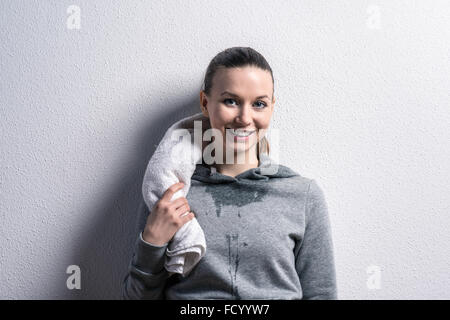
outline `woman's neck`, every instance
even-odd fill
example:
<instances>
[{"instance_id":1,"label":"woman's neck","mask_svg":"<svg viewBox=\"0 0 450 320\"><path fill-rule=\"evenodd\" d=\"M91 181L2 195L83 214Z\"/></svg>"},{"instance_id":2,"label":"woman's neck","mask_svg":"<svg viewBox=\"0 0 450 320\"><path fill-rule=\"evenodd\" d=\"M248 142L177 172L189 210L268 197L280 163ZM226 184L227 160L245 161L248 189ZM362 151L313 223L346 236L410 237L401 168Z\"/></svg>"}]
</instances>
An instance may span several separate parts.
<instances>
[{"instance_id":1,"label":"woman's neck","mask_svg":"<svg viewBox=\"0 0 450 320\"><path fill-rule=\"evenodd\" d=\"M220 164L215 163L210 166L213 167L221 174L229 176L234 177L250 169L258 167L260 163L257 156L255 149L251 149L246 151L245 157L244 159L244 154L241 154L240 157L236 154L234 156L233 163L227 163L224 161Z\"/></svg>"}]
</instances>

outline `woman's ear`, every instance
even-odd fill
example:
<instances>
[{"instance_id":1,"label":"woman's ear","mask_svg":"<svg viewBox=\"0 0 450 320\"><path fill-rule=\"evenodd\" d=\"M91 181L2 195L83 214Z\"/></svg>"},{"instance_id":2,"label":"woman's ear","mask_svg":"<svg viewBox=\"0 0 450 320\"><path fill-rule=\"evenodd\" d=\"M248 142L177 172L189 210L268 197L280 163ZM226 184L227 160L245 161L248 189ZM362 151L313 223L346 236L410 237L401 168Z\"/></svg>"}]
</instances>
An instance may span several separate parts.
<instances>
[{"instance_id":1,"label":"woman's ear","mask_svg":"<svg viewBox=\"0 0 450 320\"><path fill-rule=\"evenodd\" d=\"M209 118L209 116L208 111L206 105L207 107L207 99L206 95L202 89L200 92L200 104L201 110L204 116Z\"/></svg>"},{"instance_id":2,"label":"woman's ear","mask_svg":"<svg viewBox=\"0 0 450 320\"><path fill-rule=\"evenodd\" d=\"M202 105L201 107L202 111L202 112L204 116L209 118L209 115L206 107Z\"/></svg>"}]
</instances>

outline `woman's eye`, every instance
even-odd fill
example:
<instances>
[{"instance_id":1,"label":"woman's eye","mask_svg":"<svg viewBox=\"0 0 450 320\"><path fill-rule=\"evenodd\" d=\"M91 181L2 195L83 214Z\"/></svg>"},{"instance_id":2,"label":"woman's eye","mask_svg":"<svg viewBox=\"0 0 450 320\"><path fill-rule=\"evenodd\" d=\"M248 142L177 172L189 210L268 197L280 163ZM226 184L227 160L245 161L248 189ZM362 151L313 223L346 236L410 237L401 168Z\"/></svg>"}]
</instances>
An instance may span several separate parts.
<instances>
[{"instance_id":1,"label":"woman's eye","mask_svg":"<svg viewBox=\"0 0 450 320\"><path fill-rule=\"evenodd\" d=\"M266 107L266 103L265 103L261 101L257 101L257 103L262 103L260 104L263 105L258 108L262 108Z\"/></svg>"},{"instance_id":2,"label":"woman's eye","mask_svg":"<svg viewBox=\"0 0 450 320\"><path fill-rule=\"evenodd\" d=\"M259 104L257 108L260 109L261 109L267 106L267 104L261 101L257 101L256 104ZM228 101L237 102L234 99L228 98L229 99L225 99L223 102L226 104L229 104L227 103Z\"/></svg>"},{"instance_id":3,"label":"woman's eye","mask_svg":"<svg viewBox=\"0 0 450 320\"><path fill-rule=\"evenodd\" d=\"M227 104L227 101L236 101L233 99L226 99L225 98L224 103Z\"/></svg>"}]
</instances>

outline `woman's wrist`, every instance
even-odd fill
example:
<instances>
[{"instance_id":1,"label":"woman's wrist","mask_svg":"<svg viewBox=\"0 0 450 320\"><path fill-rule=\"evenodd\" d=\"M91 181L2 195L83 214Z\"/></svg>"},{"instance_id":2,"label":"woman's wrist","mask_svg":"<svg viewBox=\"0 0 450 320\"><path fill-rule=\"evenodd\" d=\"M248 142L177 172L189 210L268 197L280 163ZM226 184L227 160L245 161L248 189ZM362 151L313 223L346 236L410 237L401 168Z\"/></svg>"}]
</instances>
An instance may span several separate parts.
<instances>
[{"instance_id":1,"label":"woman's wrist","mask_svg":"<svg viewBox=\"0 0 450 320\"><path fill-rule=\"evenodd\" d=\"M152 245L158 246L162 246L166 244L166 242L162 242L154 238L149 231L145 229L142 233L142 237L144 241Z\"/></svg>"}]
</instances>

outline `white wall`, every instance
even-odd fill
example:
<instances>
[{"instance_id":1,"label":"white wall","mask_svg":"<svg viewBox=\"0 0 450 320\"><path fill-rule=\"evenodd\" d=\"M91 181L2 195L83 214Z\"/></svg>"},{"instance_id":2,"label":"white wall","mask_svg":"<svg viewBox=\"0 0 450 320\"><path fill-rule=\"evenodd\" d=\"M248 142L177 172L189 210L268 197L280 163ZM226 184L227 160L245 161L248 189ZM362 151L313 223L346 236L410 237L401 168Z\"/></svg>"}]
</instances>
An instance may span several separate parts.
<instances>
[{"instance_id":1,"label":"white wall","mask_svg":"<svg viewBox=\"0 0 450 320\"><path fill-rule=\"evenodd\" d=\"M450 1L445 1L201 1L3 1L0 5L1 232L0 245L0 299L67 299L120 298L121 283L130 258L143 173L155 147L170 124L199 110L198 94L206 67L216 53L230 46L250 46L262 53L272 66L275 77L276 106L272 126L281 130L282 163L308 177L317 179L325 191L331 216L335 248L339 295L340 299L449 299L450 187L450 58ZM73 264L81 267L81 290L68 290L66 268ZM66 23L70 4L80 7L80 29L69 29ZM367 284L372 264L380 268L380 288L370 289Z\"/></svg>"}]
</instances>

